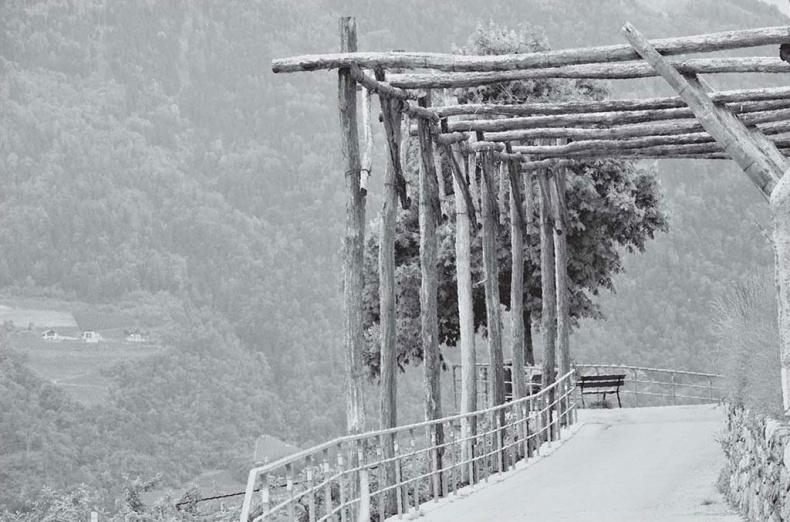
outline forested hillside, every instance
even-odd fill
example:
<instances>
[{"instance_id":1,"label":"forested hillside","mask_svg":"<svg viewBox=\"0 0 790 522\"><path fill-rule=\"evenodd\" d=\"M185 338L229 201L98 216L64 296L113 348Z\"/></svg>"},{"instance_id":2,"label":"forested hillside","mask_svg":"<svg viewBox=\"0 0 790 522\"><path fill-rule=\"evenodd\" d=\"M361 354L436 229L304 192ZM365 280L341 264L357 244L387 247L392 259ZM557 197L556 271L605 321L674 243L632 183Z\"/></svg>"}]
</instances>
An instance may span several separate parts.
<instances>
[{"instance_id":1,"label":"forested hillside","mask_svg":"<svg viewBox=\"0 0 790 522\"><path fill-rule=\"evenodd\" d=\"M337 16L348 13L357 16L361 49L416 49L447 52L462 45L480 23L541 26L553 48L620 42L619 27L627 20L654 37L787 23L778 10L757 0L541 0L465 3L410 1L308 1L144 2L140 0L6 0L0 6L0 291L8 295L34 295L101 303L140 300L165 316L168 350L152 359L111 370L115 385L106 404L85 408L31 373L22 357L2 345L0 372L0 508L28 510L44 484L61 491L83 482L96 491L107 512L121 510L124 484L162 474L162 485L177 486L204 470L248 466L254 438L265 432L296 444L310 444L343 431L338 250L343 220L342 173L339 166L335 74L272 75L272 57L337 49ZM586 323L573 339L575 358L709 369L716 344L707 328L713 297L753 269L769 270L772 255L762 232L768 225L766 206L734 167L723 162L670 162L658 167L671 231L648 244L646 255L625 257L626 273L614 279L617 295L601 296L606 322ZM375 220L380 206L381 161L376 162L367 215ZM610 89L619 96L641 95L632 83L613 83ZM411 411L419 411L420 397L414 397ZM655 81L651 92L667 92Z\"/></svg>"}]
</instances>

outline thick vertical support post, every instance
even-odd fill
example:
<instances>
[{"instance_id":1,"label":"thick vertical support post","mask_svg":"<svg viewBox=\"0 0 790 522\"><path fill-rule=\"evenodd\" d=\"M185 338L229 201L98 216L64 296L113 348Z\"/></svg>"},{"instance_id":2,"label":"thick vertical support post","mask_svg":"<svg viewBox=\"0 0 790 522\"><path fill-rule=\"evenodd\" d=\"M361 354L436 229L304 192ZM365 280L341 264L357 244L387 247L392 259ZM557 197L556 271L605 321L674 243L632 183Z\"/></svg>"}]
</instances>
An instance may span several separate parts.
<instances>
[{"instance_id":1,"label":"thick vertical support post","mask_svg":"<svg viewBox=\"0 0 790 522\"><path fill-rule=\"evenodd\" d=\"M356 84L347 68L341 68L338 72L339 109L341 134L341 148L345 178L346 206L345 233L343 243L343 272L344 348L345 352L344 365L346 397L346 410L347 432L358 433L363 432L365 423L362 390L365 368L362 360L363 350L363 332L362 301L365 224L365 197L360 185L361 170L357 123L357 103ZM341 52L357 52L356 23L352 17L341 17L340 22Z\"/></svg>"},{"instance_id":2,"label":"thick vertical support post","mask_svg":"<svg viewBox=\"0 0 790 522\"><path fill-rule=\"evenodd\" d=\"M524 213L521 192L521 175L519 164L508 160L507 165L508 176L510 183L510 218L511 240L511 284L510 307L511 339L513 395L514 402L526 395L524 348L524 333L525 329L523 309L524 269L524 232L526 224L523 218ZM512 149L509 142L506 146L509 153Z\"/></svg>"},{"instance_id":3,"label":"thick vertical support post","mask_svg":"<svg viewBox=\"0 0 790 522\"><path fill-rule=\"evenodd\" d=\"M570 338L569 296L569 289L567 269L568 256L567 251L567 232L566 185L566 169L562 167L555 171L552 177L551 189L554 224L553 235L555 254L556 303L557 315L557 346L558 372L560 376L567 374L571 367L569 342ZM562 399L558 405L560 411L564 411L567 405L567 401L562 392ZM567 140L558 140L557 144L562 144ZM561 426L565 419L560 415L561 421Z\"/></svg>"},{"instance_id":4,"label":"thick vertical support post","mask_svg":"<svg viewBox=\"0 0 790 522\"><path fill-rule=\"evenodd\" d=\"M555 254L551 195L549 187L550 179L547 171L541 169L537 174L539 185L539 197L541 260L542 301L543 335L544 339L542 369L542 388L548 388L555 380L557 319L556 310L557 304L555 282ZM549 411L547 416L550 420L550 412L555 395L555 391L552 387L545 396Z\"/></svg>"},{"instance_id":5,"label":"thick vertical support post","mask_svg":"<svg viewBox=\"0 0 790 522\"><path fill-rule=\"evenodd\" d=\"M461 353L461 399L460 412L467 414L477 410L477 388L475 336L473 314L471 260L471 223L469 215L468 201L464 196L462 184L471 182L468 177L468 160L461 158L464 171L453 177L453 181L456 215L456 239L455 243L460 345ZM472 438L476 431L474 416L464 416L461 422L461 438L466 440L462 444L462 461L471 458ZM456 162L460 155L454 154ZM468 482L472 483L471 475ZM466 174L466 179L461 178Z\"/></svg>"},{"instance_id":6,"label":"thick vertical support post","mask_svg":"<svg viewBox=\"0 0 790 522\"><path fill-rule=\"evenodd\" d=\"M786 416L790 415L790 176L786 174L777 185L770 198L770 203L773 225L773 241L775 252L775 271L777 291L780 350L781 380L784 410Z\"/></svg>"},{"instance_id":7,"label":"thick vertical support post","mask_svg":"<svg viewBox=\"0 0 790 522\"><path fill-rule=\"evenodd\" d=\"M401 124L402 118L399 101L379 96L389 153L384 173L384 198L380 228L379 255L379 297L381 342L380 361L380 429L394 428L397 424L397 405L396 356L397 350L396 317L395 264L395 237L398 197L397 179L400 167ZM383 441L383 454L388 460L394 456L393 436L387 435ZM393 462L388 462L384 467L388 484L393 481L395 472ZM391 491L386 494L385 506L389 512L394 511L395 494ZM380 69L375 72L377 80L385 80L384 72Z\"/></svg>"},{"instance_id":8,"label":"thick vertical support post","mask_svg":"<svg viewBox=\"0 0 790 522\"><path fill-rule=\"evenodd\" d=\"M439 338L437 301L438 285L438 250L437 227L441 216L435 204L438 192L435 165L433 143L433 132L430 121L420 118L417 123L421 162L421 168L419 174L419 214L421 283L420 291L421 339L425 377L425 420L439 419L442 415L440 378L441 364L439 349ZM444 440L442 427L439 423L434 429L437 444L442 445ZM419 105L427 108L430 103L430 95L420 98ZM439 468L441 467L442 453L440 448L436 451Z\"/></svg>"},{"instance_id":9,"label":"thick vertical support post","mask_svg":"<svg viewBox=\"0 0 790 522\"><path fill-rule=\"evenodd\" d=\"M491 151L483 151L481 155L482 168L481 197L481 211L483 223L482 243L485 283L487 330L489 353L492 405L499 405L505 403L504 364L502 346L500 304L498 264L497 265L496 244L497 229L496 210L497 205L494 178L494 170L493 157ZM504 417L504 412L500 412L499 416Z\"/></svg>"}]
</instances>

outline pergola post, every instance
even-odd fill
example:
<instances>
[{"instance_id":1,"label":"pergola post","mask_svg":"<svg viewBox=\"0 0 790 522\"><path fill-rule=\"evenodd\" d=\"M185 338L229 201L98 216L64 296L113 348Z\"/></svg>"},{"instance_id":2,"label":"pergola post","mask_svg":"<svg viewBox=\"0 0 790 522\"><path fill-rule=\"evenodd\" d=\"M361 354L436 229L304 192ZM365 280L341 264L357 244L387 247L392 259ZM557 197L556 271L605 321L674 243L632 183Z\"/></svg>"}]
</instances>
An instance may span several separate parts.
<instances>
[{"instance_id":1,"label":"pergola post","mask_svg":"<svg viewBox=\"0 0 790 522\"><path fill-rule=\"evenodd\" d=\"M542 309L543 349L542 370L542 385L544 389L555 382L557 318L556 311L555 264L554 230L549 174L547 170L541 169L536 172L539 186L539 199L541 263ZM546 398L549 404L554 402L555 394L553 388ZM547 422L551 422L551 413L553 408L549 408Z\"/></svg>"},{"instance_id":2,"label":"pergola post","mask_svg":"<svg viewBox=\"0 0 790 522\"><path fill-rule=\"evenodd\" d=\"M341 148L345 181L346 205L345 232L343 242L343 301L344 323L344 366L347 432L354 434L364 432L365 418L362 391L365 369L362 359L363 349L363 331L362 302L365 225L365 195L360 186L361 170L357 120L357 104L356 83L347 67L338 70L338 99L341 135ZM354 17L341 17L340 22L341 52L353 52L357 50L356 24Z\"/></svg>"},{"instance_id":3,"label":"pergola post","mask_svg":"<svg viewBox=\"0 0 790 522\"><path fill-rule=\"evenodd\" d=\"M461 158L462 171L455 154L449 158L452 161L456 219L456 238L455 243L459 325L459 341L461 353L461 397L460 414L475 412L477 407L476 358L474 331L471 262L471 223L467 199L469 189L463 185L468 184L468 158ZM461 438L467 441L461 447L463 463L471 459L472 452L472 442L470 438L476 435L476 417L470 416L461 420ZM466 475L470 467L463 466L462 474ZM473 483L474 477L468 477L469 483ZM452 154L449 146L446 146L447 153Z\"/></svg>"},{"instance_id":4,"label":"pergola post","mask_svg":"<svg viewBox=\"0 0 790 522\"><path fill-rule=\"evenodd\" d=\"M421 163L419 174L419 213L421 281L420 292L421 337L425 378L425 420L439 419L442 415L440 378L441 366L439 350L439 337L437 304L438 282L438 243L436 231L441 214L440 207L437 203L438 193L431 122L423 118L419 118L417 124ZM432 428L432 439L427 442L432 445L442 445L444 438L441 423ZM435 449L436 468L441 470L442 449ZM430 94L420 99L419 105L426 108L430 103ZM437 492L442 490L441 485L434 482L434 495L438 496Z\"/></svg>"},{"instance_id":5,"label":"pergola post","mask_svg":"<svg viewBox=\"0 0 790 522\"><path fill-rule=\"evenodd\" d=\"M779 337L780 345L781 381L784 411L786 416L790 414L790 177L786 174L779 182L770 197L770 203L773 225L773 241L775 252L775 270L777 289Z\"/></svg>"},{"instance_id":6,"label":"pergola post","mask_svg":"<svg viewBox=\"0 0 790 522\"><path fill-rule=\"evenodd\" d=\"M569 289L567 269L567 214L565 194L566 167L555 168L551 188L552 200L554 215L554 231L553 236L555 252L556 305L557 309L557 349L558 371L559 375L564 375L569 372L571 367L569 339L570 335L569 308ZM564 404L560 404L561 411L564 411Z\"/></svg>"},{"instance_id":7,"label":"pergola post","mask_svg":"<svg viewBox=\"0 0 790 522\"><path fill-rule=\"evenodd\" d=\"M526 396L524 345L525 341L524 306L523 292L524 286L524 232L526 224L524 218L523 201L521 191L521 175L519 163L507 161L508 176L510 184L510 219L511 241L511 289L510 302L512 370L512 378L513 400Z\"/></svg>"},{"instance_id":8,"label":"pergola post","mask_svg":"<svg viewBox=\"0 0 790 522\"><path fill-rule=\"evenodd\" d=\"M400 101L385 97L379 96L388 150L387 160L384 172L384 200L380 227L379 270L379 297L381 342L380 349L380 429L397 427L397 402L396 359L397 345L396 322L395 259L395 238L398 200L397 177L399 166L401 135L401 120ZM383 454L386 459L394 458L394 437L388 435L383 438ZM388 483L395 483L395 464L391 462L384 467ZM395 512L395 491L390 491L385 500L385 505L388 512ZM376 69L376 78L383 81L385 73L380 69Z\"/></svg>"},{"instance_id":9,"label":"pergola post","mask_svg":"<svg viewBox=\"0 0 790 522\"><path fill-rule=\"evenodd\" d=\"M481 202L481 212L483 224L482 233L482 242L484 273L486 306L488 348L491 375L490 382L492 405L504 404L505 396L500 304L499 283L499 277L496 250L497 220L497 194L494 183L494 172L493 155L491 151L484 151L480 154L482 178L480 186ZM503 411L501 416L504 420Z\"/></svg>"}]
</instances>

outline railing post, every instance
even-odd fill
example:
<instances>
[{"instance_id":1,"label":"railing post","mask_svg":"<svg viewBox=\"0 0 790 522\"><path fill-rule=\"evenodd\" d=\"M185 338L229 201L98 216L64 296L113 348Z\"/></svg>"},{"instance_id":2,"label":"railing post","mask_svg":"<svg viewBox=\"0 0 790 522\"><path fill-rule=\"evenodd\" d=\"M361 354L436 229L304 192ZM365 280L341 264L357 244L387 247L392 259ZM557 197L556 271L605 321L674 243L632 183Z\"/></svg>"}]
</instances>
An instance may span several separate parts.
<instances>
[{"instance_id":1,"label":"railing post","mask_svg":"<svg viewBox=\"0 0 790 522\"><path fill-rule=\"evenodd\" d=\"M271 506L271 499L270 480L269 473L264 473L262 477L261 496L262 513L266 513L270 510Z\"/></svg>"},{"instance_id":2,"label":"railing post","mask_svg":"<svg viewBox=\"0 0 790 522\"><path fill-rule=\"evenodd\" d=\"M708 380L709 396L712 402L716 400L714 396L712 382L712 377L708 376Z\"/></svg>"},{"instance_id":3,"label":"railing post","mask_svg":"<svg viewBox=\"0 0 790 522\"><path fill-rule=\"evenodd\" d=\"M285 467L286 467L286 489L289 499L287 512L289 522L295 522L296 518L295 516L295 512L294 481L294 468L292 463L288 463Z\"/></svg>"},{"instance_id":4,"label":"railing post","mask_svg":"<svg viewBox=\"0 0 790 522\"><path fill-rule=\"evenodd\" d=\"M322 452L322 461L325 485L324 488L325 508L325 512L327 520L331 520L331 515L333 508L333 504L331 494L331 484L328 478L331 474L331 470L329 460L329 451L326 447Z\"/></svg>"},{"instance_id":5,"label":"railing post","mask_svg":"<svg viewBox=\"0 0 790 522\"><path fill-rule=\"evenodd\" d=\"M345 502L346 504L346 488L344 487L345 477L344 461L343 456L343 449L342 444L338 446L337 460L338 472L339 498L339 510L341 522L346 522L347 518Z\"/></svg>"},{"instance_id":6,"label":"railing post","mask_svg":"<svg viewBox=\"0 0 790 522\"><path fill-rule=\"evenodd\" d=\"M417 478L420 474L416 454L416 444L414 434L414 428L409 428L410 444L410 451L412 475L412 489L414 504L414 514L417 514L419 510L419 486ZM407 506L408 504L408 498L407 500Z\"/></svg>"},{"instance_id":7,"label":"railing post","mask_svg":"<svg viewBox=\"0 0 790 522\"><path fill-rule=\"evenodd\" d=\"M358 464L359 504L357 515L358 522L370 522L370 499L369 472L367 465L366 453L367 439L356 440L356 447Z\"/></svg>"},{"instance_id":8,"label":"railing post","mask_svg":"<svg viewBox=\"0 0 790 522\"><path fill-rule=\"evenodd\" d=\"M314 473L312 456L308 455L305 460L306 466L306 479L308 492L308 518L309 522L315 522L316 516L315 493L313 487L314 477Z\"/></svg>"},{"instance_id":9,"label":"railing post","mask_svg":"<svg viewBox=\"0 0 790 522\"><path fill-rule=\"evenodd\" d=\"M639 408L639 387L638 374L638 370L634 369L632 370L634 377L634 390L635 406Z\"/></svg>"},{"instance_id":10,"label":"railing post","mask_svg":"<svg viewBox=\"0 0 790 522\"><path fill-rule=\"evenodd\" d=\"M498 411L494 413L495 423L495 428L494 437L497 465L497 470L500 476L504 470L504 462L502 438L502 434L501 417Z\"/></svg>"},{"instance_id":11,"label":"railing post","mask_svg":"<svg viewBox=\"0 0 790 522\"><path fill-rule=\"evenodd\" d=\"M395 489L397 514L399 519L402 518L404 510L404 499L408 501L408 492L406 491L404 496L404 494L400 453L398 441L394 439L393 448L394 446L395 466L395 479L396 487Z\"/></svg>"},{"instance_id":12,"label":"railing post","mask_svg":"<svg viewBox=\"0 0 790 522\"><path fill-rule=\"evenodd\" d=\"M675 373L671 373L671 381L672 397L673 405L677 405L676 383Z\"/></svg>"},{"instance_id":13,"label":"railing post","mask_svg":"<svg viewBox=\"0 0 790 522\"><path fill-rule=\"evenodd\" d=\"M438 455L437 440L436 433L437 429L436 425L432 424L428 426L430 446L430 459L429 464L433 498L435 502L438 502L440 495L440 481L438 465L439 460Z\"/></svg>"}]
</instances>

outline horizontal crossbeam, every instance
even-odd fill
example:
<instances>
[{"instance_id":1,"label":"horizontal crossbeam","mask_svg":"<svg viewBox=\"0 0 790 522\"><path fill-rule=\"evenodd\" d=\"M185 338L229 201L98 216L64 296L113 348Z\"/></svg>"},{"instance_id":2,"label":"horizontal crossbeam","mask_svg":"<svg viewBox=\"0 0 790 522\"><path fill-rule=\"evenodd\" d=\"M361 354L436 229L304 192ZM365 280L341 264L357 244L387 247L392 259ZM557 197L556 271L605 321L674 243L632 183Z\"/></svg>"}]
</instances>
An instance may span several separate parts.
<instances>
[{"instance_id":1,"label":"horizontal crossbeam","mask_svg":"<svg viewBox=\"0 0 790 522\"><path fill-rule=\"evenodd\" d=\"M567 65L635 60L640 56L628 45L610 45L597 47L556 50L530 53L489 56L412 52L366 52L314 54L272 60L272 70L276 73L333 69L355 65L367 68L424 68L445 71L506 71L564 66ZM781 26L661 39L651 41L654 47L664 55L673 55L717 51L790 42L790 26Z\"/></svg>"}]
</instances>

